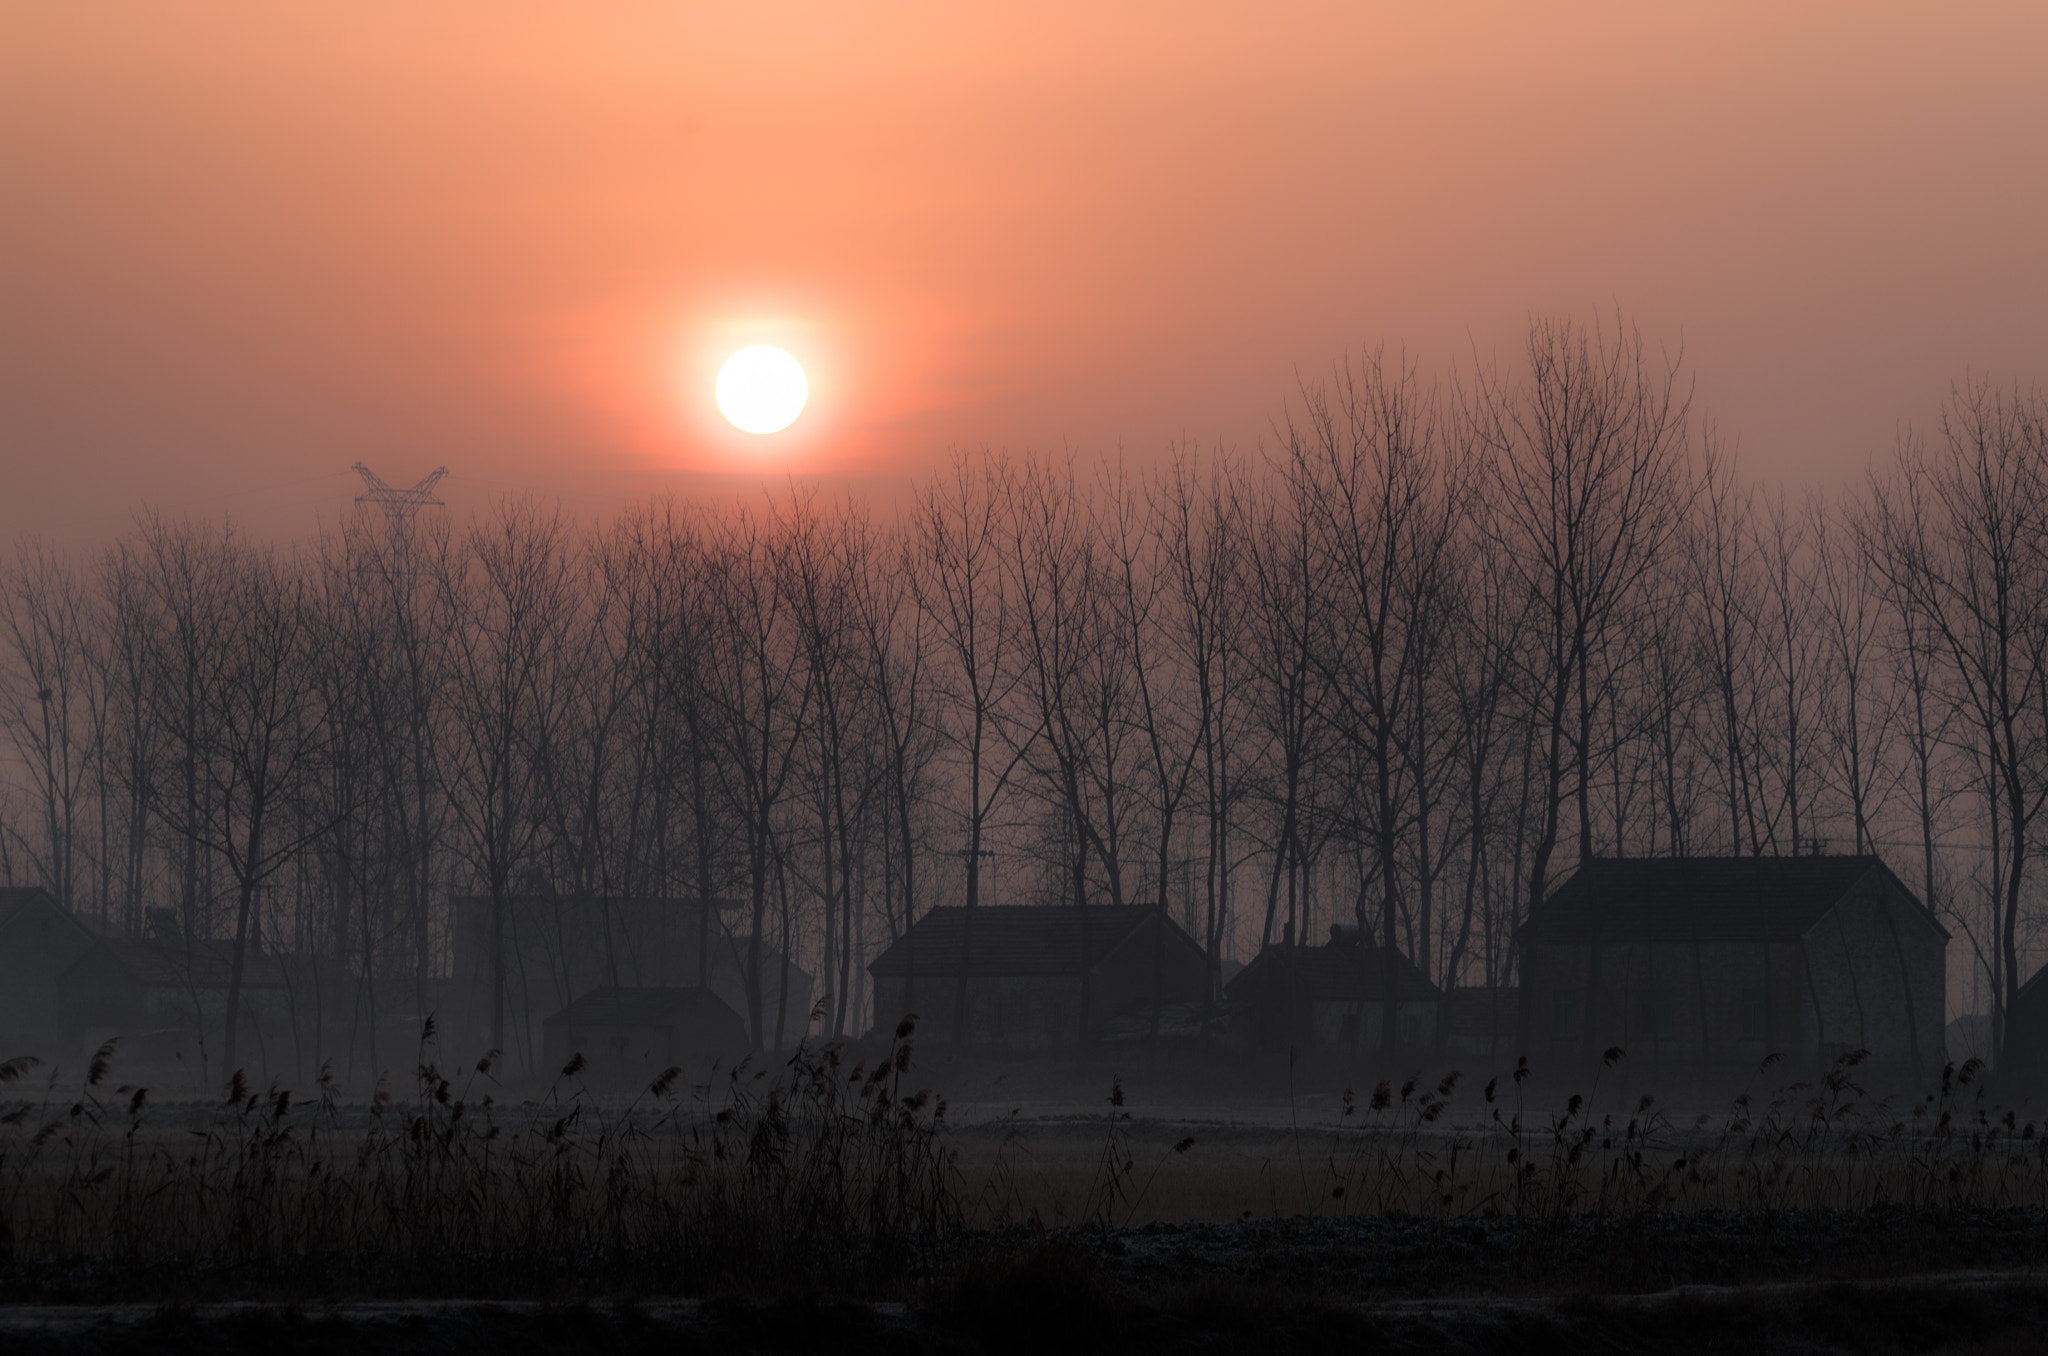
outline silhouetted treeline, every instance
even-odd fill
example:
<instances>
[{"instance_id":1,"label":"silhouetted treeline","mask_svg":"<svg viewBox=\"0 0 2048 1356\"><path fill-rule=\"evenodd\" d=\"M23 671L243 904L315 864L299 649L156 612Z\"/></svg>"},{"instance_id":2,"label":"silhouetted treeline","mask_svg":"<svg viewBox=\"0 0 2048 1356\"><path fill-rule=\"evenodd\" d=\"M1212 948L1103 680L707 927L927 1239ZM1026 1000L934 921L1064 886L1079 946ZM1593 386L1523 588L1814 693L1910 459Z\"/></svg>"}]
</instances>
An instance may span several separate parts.
<instances>
[{"instance_id":1,"label":"silhouetted treeline","mask_svg":"<svg viewBox=\"0 0 2048 1356\"><path fill-rule=\"evenodd\" d=\"M1354 919L1445 983L1512 983L1511 929L1528 905L1587 855L1882 851L1958 934L1981 1006L1999 1013L2025 977L2048 766L2048 400L1974 383L1955 388L1931 437L1908 436L1861 488L1802 498L1754 487L1692 405L1686 377L1631 332L1540 321L1515 370L1426 375L1376 354L1306 385L1266 446L1243 457L1176 452L1156 472L986 453L959 456L896 511L875 512L798 488L755 509L650 503L592 529L532 500L507 500L463 525L425 517L401 532L372 510L298 547L264 546L225 524L148 519L92 560L23 545L5 576L3 723L17 763L0 840L8 880L42 884L103 930L140 932L147 907L172 908L195 935L336 960L388 1011L423 1011L448 964L450 894L739 899L723 917L750 948L784 948L819 976L828 1035L867 1028L865 962L934 903L1157 903L1225 962ZM764 1039L760 985L745 1016Z\"/></svg>"}]
</instances>

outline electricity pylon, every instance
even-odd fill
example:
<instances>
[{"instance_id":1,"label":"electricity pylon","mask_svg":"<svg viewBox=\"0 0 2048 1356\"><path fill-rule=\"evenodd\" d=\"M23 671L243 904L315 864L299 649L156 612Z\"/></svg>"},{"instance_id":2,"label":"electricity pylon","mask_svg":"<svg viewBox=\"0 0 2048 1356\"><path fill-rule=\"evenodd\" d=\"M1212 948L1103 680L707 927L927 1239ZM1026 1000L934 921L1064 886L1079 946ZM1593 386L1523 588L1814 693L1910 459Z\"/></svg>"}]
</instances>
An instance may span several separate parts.
<instances>
[{"instance_id":1,"label":"electricity pylon","mask_svg":"<svg viewBox=\"0 0 2048 1356\"><path fill-rule=\"evenodd\" d=\"M387 522L386 567L393 575L415 573L412 558L412 522L419 509L428 506L440 506L444 503L433 495L433 489L447 473L446 467L438 467L410 489L391 486L359 460L352 467L363 479L368 488L355 499L358 504L375 504L383 510Z\"/></svg>"}]
</instances>

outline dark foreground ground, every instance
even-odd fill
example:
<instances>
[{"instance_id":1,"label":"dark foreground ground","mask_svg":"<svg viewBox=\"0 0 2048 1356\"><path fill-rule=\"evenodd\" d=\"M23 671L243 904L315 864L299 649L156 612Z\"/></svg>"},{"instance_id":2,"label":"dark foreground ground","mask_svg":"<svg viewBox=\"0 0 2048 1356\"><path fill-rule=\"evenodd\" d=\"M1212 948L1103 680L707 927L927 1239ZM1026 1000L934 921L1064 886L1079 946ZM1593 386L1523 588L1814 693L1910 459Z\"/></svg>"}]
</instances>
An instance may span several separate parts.
<instances>
[{"instance_id":1,"label":"dark foreground ground","mask_svg":"<svg viewBox=\"0 0 2048 1356\"><path fill-rule=\"evenodd\" d=\"M329 1352L511 1353L764 1352L1012 1353L1289 1352L2048 1352L2047 1212L2014 1210L1913 1215L1895 1212L1664 1216L1523 1227L1510 1220L1289 1219L984 1236L904 1300L876 1304L817 1293L792 1276L700 1300L476 1291L467 1299L426 1298L366 1273L250 1278L97 1268L0 1268L0 1351L40 1353ZM308 1299L351 1291L385 1298Z\"/></svg>"},{"instance_id":2,"label":"dark foreground ground","mask_svg":"<svg viewBox=\"0 0 2048 1356\"><path fill-rule=\"evenodd\" d=\"M1224 1286L1123 1298L1067 1289L1026 1289L968 1296L949 1306L856 1305L813 1300L603 1303L571 1306L429 1302L284 1307L253 1305L115 1309L17 1308L0 1310L0 1346L11 1353L274 1354L282 1352L458 1354L649 1353L1028 1353L1032 1356L1151 1352L1538 1353L2027 1353L2048 1351L2048 1285L2021 1272L1728 1289L1700 1288L1629 1297L1497 1298L1369 1303L1288 1301Z\"/></svg>"}]
</instances>

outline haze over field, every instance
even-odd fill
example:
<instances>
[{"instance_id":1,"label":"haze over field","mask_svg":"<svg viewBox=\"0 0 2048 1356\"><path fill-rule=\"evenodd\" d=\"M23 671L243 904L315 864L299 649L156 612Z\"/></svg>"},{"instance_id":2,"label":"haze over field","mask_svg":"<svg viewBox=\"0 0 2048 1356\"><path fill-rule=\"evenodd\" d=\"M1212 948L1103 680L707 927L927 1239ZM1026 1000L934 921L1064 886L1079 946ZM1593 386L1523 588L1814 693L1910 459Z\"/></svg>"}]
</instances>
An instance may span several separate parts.
<instances>
[{"instance_id":1,"label":"haze over field","mask_svg":"<svg viewBox=\"0 0 2048 1356\"><path fill-rule=\"evenodd\" d=\"M0 531L104 542L144 503L298 532L345 511L357 457L404 483L445 462L458 511L508 489L540 489L589 514L658 488L746 495L795 471L891 498L961 444L1156 457L1177 438L1251 448L1304 373L1363 343L1406 342L1430 365L1517 350L1531 315L1626 311L1659 343L1684 346L1703 401L1755 471L1796 482L1846 482L1967 372L2003 381L2048 370L2048 175L2047 11L2034 4L1296 4L1261 7L1256 25L1234 6L1029 7L621 4L574 12L533 4L278 8L227 1L189 6L10 6L0 17L0 164L13 208L0 219L0 441L9 478ZM735 433L710 408L711 373L730 350L760 341L797 351L815 390L804 419L772 441Z\"/></svg>"}]
</instances>

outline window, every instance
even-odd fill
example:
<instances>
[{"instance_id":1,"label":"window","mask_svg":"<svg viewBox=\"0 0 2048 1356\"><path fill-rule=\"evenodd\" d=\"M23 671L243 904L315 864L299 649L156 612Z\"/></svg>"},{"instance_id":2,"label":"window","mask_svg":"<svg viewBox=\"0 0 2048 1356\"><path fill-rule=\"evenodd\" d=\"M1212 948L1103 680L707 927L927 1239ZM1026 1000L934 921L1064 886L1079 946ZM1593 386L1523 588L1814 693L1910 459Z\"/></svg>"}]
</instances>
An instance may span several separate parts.
<instances>
[{"instance_id":1,"label":"window","mask_svg":"<svg viewBox=\"0 0 2048 1356\"><path fill-rule=\"evenodd\" d=\"M1358 1042L1360 1018L1356 1012L1343 1014L1340 1019L1339 1040L1344 1045L1354 1045Z\"/></svg>"},{"instance_id":2,"label":"window","mask_svg":"<svg viewBox=\"0 0 2048 1356\"><path fill-rule=\"evenodd\" d=\"M1411 1014L1401 1017L1400 1028L1402 1043L1410 1047L1419 1046L1421 1042L1421 1028L1419 1016Z\"/></svg>"}]
</instances>

